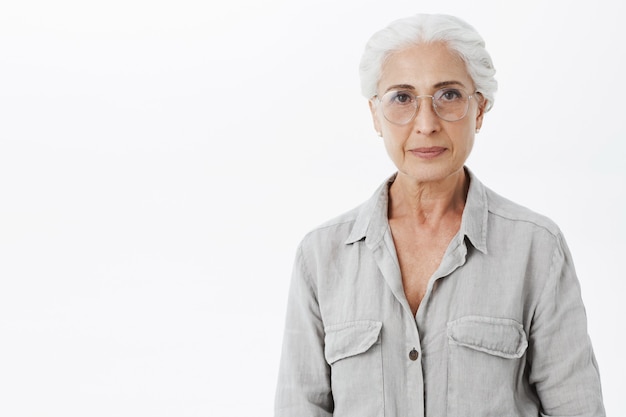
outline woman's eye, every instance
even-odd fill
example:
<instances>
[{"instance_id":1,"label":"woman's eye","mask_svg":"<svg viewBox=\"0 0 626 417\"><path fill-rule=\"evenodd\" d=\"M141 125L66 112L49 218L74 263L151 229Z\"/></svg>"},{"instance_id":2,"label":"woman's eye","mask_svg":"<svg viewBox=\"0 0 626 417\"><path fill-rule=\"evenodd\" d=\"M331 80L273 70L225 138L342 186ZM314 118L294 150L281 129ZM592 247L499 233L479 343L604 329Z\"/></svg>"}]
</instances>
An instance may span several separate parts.
<instances>
[{"instance_id":1,"label":"woman's eye","mask_svg":"<svg viewBox=\"0 0 626 417\"><path fill-rule=\"evenodd\" d=\"M397 93L394 98L394 102L401 104L406 104L411 102L413 97L409 94L405 93Z\"/></svg>"},{"instance_id":2,"label":"woman's eye","mask_svg":"<svg viewBox=\"0 0 626 417\"><path fill-rule=\"evenodd\" d=\"M463 95L459 90L455 89L447 89L441 91L440 98L446 101L452 101L460 99L464 96Z\"/></svg>"}]
</instances>

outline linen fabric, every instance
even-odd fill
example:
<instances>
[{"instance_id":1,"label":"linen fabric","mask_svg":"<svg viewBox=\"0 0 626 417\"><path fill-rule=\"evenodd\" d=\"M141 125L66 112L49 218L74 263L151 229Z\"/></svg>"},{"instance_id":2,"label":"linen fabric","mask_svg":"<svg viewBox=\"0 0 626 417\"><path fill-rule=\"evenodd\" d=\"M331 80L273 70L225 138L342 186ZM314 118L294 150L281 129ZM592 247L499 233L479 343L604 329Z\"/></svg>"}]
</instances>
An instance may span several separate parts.
<instances>
[{"instance_id":1,"label":"linen fabric","mask_svg":"<svg viewBox=\"0 0 626 417\"><path fill-rule=\"evenodd\" d=\"M587 331L586 316L571 255L559 229L551 220L509 201L489 190L467 169L470 185L459 232L451 241L437 271L432 276L415 317L412 313L403 291L400 270L387 217L388 189L395 176L387 180L366 203L309 232L298 247L290 288L275 407L275 417L355 417L460 416L464 417L545 416L605 416L598 368Z\"/></svg>"}]
</instances>

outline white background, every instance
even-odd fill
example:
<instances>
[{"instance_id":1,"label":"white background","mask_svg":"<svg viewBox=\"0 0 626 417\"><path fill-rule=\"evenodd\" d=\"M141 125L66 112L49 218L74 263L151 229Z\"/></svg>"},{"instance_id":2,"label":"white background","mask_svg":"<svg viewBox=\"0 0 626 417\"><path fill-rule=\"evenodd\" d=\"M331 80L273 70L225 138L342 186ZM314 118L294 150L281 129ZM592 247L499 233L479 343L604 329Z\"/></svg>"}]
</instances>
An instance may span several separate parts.
<instances>
[{"instance_id":1,"label":"white background","mask_svg":"<svg viewBox=\"0 0 626 417\"><path fill-rule=\"evenodd\" d=\"M366 100L360 96L357 66L363 46L371 34L394 19L419 12L444 12L458 15L473 24L485 38L495 64L500 88L468 163L483 182L505 196L553 218L563 230L574 255L589 318L589 329L601 370L608 415L626 415L623 379L626 363L624 354L626 211L625 7L621 1L359 1L175 1L111 0L107 2L7 0L0 3L0 416L271 416L289 276L297 243L310 228L364 201L394 169L371 125Z\"/></svg>"}]
</instances>

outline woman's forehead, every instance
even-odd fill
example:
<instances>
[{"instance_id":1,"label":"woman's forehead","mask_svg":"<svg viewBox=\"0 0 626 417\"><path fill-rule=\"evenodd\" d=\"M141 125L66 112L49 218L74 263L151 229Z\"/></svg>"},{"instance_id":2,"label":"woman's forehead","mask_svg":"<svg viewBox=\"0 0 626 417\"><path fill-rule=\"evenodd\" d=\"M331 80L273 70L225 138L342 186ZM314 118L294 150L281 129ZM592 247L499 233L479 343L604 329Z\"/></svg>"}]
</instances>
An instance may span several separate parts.
<instances>
[{"instance_id":1,"label":"woman's forehead","mask_svg":"<svg viewBox=\"0 0 626 417\"><path fill-rule=\"evenodd\" d=\"M457 83L468 89L472 88L473 84L464 61L448 47L443 43L423 43L404 48L389 55L383 65L378 88L386 89L393 85L407 85L412 86L416 89L425 88L436 88L446 83Z\"/></svg>"}]
</instances>

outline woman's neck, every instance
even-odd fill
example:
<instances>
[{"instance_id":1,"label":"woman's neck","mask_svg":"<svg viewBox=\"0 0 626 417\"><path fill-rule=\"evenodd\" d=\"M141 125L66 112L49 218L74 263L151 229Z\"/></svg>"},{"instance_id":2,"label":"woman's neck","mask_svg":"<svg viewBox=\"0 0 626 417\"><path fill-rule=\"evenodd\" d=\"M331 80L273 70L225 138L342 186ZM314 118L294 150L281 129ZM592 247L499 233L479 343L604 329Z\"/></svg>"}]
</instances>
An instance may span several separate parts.
<instances>
[{"instance_id":1,"label":"woman's neck","mask_svg":"<svg viewBox=\"0 0 626 417\"><path fill-rule=\"evenodd\" d=\"M399 172L389 191L389 203L388 216L390 220L396 220L403 219L423 225L438 225L442 220L451 218L460 219L463 211L469 186L469 179L463 168L456 173L440 181L434 182L420 182Z\"/></svg>"}]
</instances>

